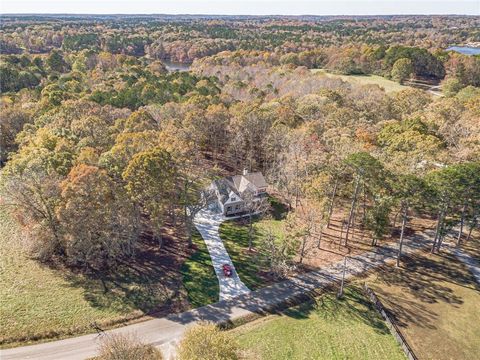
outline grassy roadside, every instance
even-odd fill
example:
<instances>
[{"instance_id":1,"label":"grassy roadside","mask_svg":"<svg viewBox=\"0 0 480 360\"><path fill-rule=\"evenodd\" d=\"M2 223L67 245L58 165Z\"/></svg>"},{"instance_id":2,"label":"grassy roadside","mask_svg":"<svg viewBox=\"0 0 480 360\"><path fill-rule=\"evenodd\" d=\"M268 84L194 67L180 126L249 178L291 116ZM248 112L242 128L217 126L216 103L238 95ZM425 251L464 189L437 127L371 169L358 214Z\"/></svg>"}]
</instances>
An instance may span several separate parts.
<instances>
[{"instance_id":1,"label":"grassy roadside","mask_svg":"<svg viewBox=\"0 0 480 360\"><path fill-rule=\"evenodd\" d=\"M219 285L211 260L207 247L200 234L195 230L192 235L193 241L196 251L184 263L181 268L181 272L183 276L183 284L187 292L187 297L190 304L194 308L217 302L219 298Z\"/></svg>"},{"instance_id":2,"label":"grassy roadside","mask_svg":"<svg viewBox=\"0 0 480 360\"><path fill-rule=\"evenodd\" d=\"M327 293L320 296L313 302L305 303L288 309L276 315L271 315L233 329L231 333L238 341L245 354L247 359L336 359L383 359L387 360L405 359L404 355L378 313L373 309L372 305L364 296L359 286L350 285L346 290L343 300L337 300L334 293Z\"/></svg>"},{"instance_id":3,"label":"grassy roadside","mask_svg":"<svg viewBox=\"0 0 480 360\"><path fill-rule=\"evenodd\" d=\"M435 255L427 253L421 253L407 258L402 268L398 269L390 267L369 276L367 282L394 317L399 325L403 334L416 354L421 359L470 359L477 358L480 351L480 311L480 288L464 265L449 254Z\"/></svg>"}]
</instances>

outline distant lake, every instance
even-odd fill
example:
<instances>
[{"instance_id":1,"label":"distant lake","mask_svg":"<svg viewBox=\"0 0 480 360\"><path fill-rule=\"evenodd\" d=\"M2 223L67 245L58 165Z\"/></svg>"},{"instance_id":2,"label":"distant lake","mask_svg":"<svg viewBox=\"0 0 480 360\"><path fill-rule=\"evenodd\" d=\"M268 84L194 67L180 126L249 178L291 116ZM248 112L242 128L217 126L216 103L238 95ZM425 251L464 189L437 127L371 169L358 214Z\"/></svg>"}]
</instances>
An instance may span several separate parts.
<instances>
[{"instance_id":1,"label":"distant lake","mask_svg":"<svg viewBox=\"0 0 480 360\"><path fill-rule=\"evenodd\" d=\"M172 62L164 60L162 60L162 62L165 66L166 68L169 72L180 71L189 71L190 67L190 64L187 64Z\"/></svg>"},{"instance_id":2,"label":"distant lake","mask_svg":"<svg viewBox=\"0 0 480 360\"><path fill-rule=\"evenodd\" d=\"M453 46L448 48L447 47L447 51L454 51L467 55L480 55L480 48L467 47L459 46Z\"/></svg>"}]
</instances>

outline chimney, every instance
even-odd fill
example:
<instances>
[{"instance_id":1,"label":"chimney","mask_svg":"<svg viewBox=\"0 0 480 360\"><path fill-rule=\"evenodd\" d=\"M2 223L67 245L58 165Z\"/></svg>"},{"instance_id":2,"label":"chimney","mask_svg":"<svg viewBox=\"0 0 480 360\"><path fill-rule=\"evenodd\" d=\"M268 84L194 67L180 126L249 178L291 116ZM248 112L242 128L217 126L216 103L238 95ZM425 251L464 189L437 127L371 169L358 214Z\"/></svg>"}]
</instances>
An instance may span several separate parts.
<instances>
[{"instance_id":1,"label":"chimney","mask_svg":"<svg viewBox=\"0 0 480 360\"><path fill-rule=\"evenodd\" d=\"M244 168L243 173L244 176L248 174L248 172L247 168Z\"/></svg>"}]
</instances>

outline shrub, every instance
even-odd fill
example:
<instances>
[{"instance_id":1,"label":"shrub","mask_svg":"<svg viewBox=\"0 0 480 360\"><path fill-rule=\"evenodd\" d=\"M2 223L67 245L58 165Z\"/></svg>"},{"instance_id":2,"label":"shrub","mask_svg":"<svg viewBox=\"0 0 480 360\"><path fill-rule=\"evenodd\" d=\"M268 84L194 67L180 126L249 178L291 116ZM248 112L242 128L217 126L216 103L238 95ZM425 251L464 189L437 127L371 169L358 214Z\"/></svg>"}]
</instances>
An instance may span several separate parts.
<instances>
[{"instance_id":1,"label":"shrub","mask_svg":"<svg viewBox=\"0 0 480 360\"><path fill-rule=\"evenodd\" d=\"M100 360L162 360L162 353L152 345L142 344L136 337L132 335L114 334L116 335L108 335L102 343L100 347L100 355L95 359Z\"/></svg>"},{"instance_id":2,"label":"shrub","mask_svg":"<svg viewBox=\"0 0 480 360\"><path fill-rule=\"evenodd\" d=\"M180 343L178 351L178 356L180 360L234 360L238 359L237 353L238 349L238 346L228 333L220 330L216 325L208 323L201 323L190 328L186 331L183 339Z\"/></svg>"}]
</instances>

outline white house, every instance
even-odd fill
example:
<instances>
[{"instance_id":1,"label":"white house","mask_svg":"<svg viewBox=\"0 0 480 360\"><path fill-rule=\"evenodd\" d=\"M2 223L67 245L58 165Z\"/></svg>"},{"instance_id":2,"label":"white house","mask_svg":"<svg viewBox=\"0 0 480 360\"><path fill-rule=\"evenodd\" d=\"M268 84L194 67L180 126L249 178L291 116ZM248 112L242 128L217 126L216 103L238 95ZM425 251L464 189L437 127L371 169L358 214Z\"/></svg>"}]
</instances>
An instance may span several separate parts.
<instances>
[{"instance_id":1,"label":"white house","mask_svg":"<svg viewBox=\"0 0 480 360\"><path fill-rule=\"evenodd\" d=\"M242 175L236 175L213 181L209 188L216 194L216 201L215 205L217 209L227 216L241 213L245 211L244 207L245 203L241 196L245 196L246 192L252 193L254 196L259 197L265 195L267 191L267 184L261 172L250 173L245 169Z\"/></svg>"}]
</instances>

